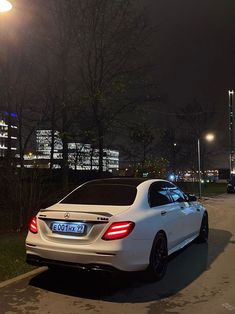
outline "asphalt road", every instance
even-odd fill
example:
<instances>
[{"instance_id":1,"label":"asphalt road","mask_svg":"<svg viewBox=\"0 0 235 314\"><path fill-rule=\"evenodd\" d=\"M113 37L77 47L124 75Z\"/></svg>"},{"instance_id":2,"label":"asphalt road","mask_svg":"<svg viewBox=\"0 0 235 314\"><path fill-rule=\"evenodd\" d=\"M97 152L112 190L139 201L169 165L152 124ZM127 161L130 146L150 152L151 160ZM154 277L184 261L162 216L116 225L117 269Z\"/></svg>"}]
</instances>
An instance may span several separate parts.
<instances>
[{"instance_id":1,"label":"asphalt road","mask_svg":"<svg viewBox=\"0 0 235 314\"><path fill-rule=\"evenodd\" d=\"M26 314L43 313L53 314L92 313L107 313L111 314L128 313L137 314L141 313L158 314L169 313L212 314L235 313L235 195L225 195L205 201L209 213L210 223L210 235L208 244L192 244L171 258L166 277L158 283L144 283L139 274L115 277L89 273L59 272L46 271L32 278L26 279L4 288L0 289L0 314L13 313Z\"/></svg>"}]
</instances>

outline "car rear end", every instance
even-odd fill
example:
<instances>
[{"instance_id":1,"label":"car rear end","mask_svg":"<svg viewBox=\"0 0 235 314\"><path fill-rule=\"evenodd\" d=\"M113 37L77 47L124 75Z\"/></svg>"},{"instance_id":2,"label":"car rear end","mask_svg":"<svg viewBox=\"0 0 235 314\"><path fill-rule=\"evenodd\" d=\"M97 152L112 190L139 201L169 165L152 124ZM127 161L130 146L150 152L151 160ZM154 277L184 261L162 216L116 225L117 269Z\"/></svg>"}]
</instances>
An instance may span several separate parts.
<instances>
[{"instance_id":1,"label":"car rear end","mask_svg":"<svg viewBox=\"0 0 235 314\"><path fill-rule=\"evenodd\" d=\"M136 193L135 189L132 189L132 195L122 197L123 203L116 205L79 204L69 204L74 201L74 195L66 198L60 203L39 212L30 222L28 235L26 241L26 246L27 262L34 265L56 265L77 267L84 269L119 270L130 271L139 270L140 266L138 263L140 250L133 251L133 245L136 245L136 241L132 237L132 232L135 226L133 219L122 219L122 217L128 217L128 213L135 198ZM98 203L98 198L94 195L93 202ZM125 194L129 188L123 189ZM87 203L83 200L80 197L80 202ZM112 191L107 190L107 195Z\"/></svg>"}]
</instances>

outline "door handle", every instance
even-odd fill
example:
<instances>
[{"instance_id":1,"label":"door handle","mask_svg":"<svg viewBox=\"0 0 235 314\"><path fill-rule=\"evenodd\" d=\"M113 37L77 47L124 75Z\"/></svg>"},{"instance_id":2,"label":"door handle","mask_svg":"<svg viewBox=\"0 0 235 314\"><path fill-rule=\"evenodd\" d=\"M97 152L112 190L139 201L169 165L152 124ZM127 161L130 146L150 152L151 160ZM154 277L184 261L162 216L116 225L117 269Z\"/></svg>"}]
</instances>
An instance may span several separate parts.
<instances>
[{"instance_id":1,"label":"door handle","mask_svg":"<svg viewBox=\"0 0 235 314\"><path fill-rule=\"evenodd\" d=\"M161 215L163 216L167 214L167 212L165 211L161 211Z\"/></svg>"}]
</instances>

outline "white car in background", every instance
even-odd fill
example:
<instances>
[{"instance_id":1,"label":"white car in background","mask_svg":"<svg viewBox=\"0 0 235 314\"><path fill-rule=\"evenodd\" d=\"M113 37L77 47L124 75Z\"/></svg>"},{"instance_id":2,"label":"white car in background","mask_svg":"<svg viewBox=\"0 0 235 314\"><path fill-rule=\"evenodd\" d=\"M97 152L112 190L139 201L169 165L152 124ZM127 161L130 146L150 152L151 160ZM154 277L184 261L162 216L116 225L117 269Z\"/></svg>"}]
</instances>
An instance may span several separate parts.
<instances>
[{"instance_id":1,"label":"white car in background","mask_svg":"<svg viewBox=\"0 0 235 314\"><path fill-rule=\"evenodd\" d=\"M151 180L132 178L111 178L91 181L81 185L56 204L40 211L30 222L28 235L26 241L27 263L35 265L60 266L66 266L92 270L146 271L146 276L151 280L160 280L166 272L168 256L182 248L197 238L201 243L208 240L208 214L203 205L196 201L195 196L185 195L176 185L164 180Z\"/></svg>"}]
</instances>

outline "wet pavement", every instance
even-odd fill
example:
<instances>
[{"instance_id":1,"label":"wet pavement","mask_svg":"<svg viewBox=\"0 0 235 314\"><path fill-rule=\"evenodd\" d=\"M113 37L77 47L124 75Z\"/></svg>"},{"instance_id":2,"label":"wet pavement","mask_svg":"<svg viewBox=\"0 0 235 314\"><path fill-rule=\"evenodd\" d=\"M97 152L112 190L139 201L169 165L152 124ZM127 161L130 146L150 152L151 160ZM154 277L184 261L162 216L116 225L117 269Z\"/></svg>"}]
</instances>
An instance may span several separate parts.
<instances>
[{"instance_id":1,"label":"wet pavement","mask_svg":"<svg viewBox=\"0 0 235 314\"><path fill-rule=\"evenodd\" d=\"M168 270L164 279L156 283L147 283L142 279L142 274L115 275L96 273L87 273L71 271L63 271L59 272L48 270L31 278L25 279L4 288L0 289L0 314L21 313L44 313L68 314L83 313L148 313L153 314L174 313L201 313L235 313L235 216L235 195L224 195L213 199L209 199L205 201L209 213L210 223L210 235L208 244L192 244L170 258Z\"/></svg>"}]
</instances>

